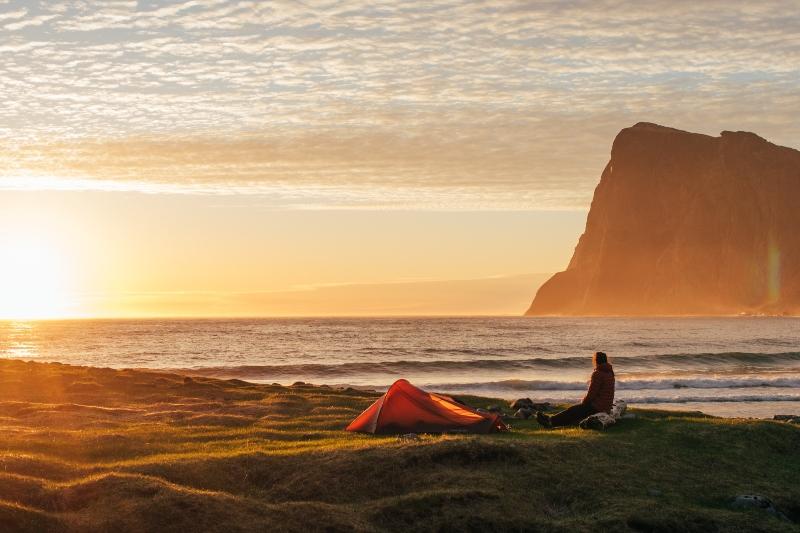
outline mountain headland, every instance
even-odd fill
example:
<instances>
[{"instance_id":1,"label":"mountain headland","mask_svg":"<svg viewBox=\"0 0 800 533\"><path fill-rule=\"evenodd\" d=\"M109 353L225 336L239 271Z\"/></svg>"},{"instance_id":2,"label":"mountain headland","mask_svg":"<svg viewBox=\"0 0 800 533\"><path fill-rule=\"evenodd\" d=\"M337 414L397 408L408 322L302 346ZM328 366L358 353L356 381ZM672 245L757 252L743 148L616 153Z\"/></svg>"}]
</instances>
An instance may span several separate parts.
<instances>
[{"instance_id":1,"label":"mountain headland","mask_svg":"<svg viewBox=\"0 0 800 533\"><path fill-rule=\"evenodd\" d=\"M566 270L556 274L540 287L526 315L681 315L800 314L800 223L800 152L773 144L753 133L724 131L717 137L683 131L650 123L640 123L622 130L614 140L610 157L595 191L586 226Z\"/></svg>"}]
</instances>

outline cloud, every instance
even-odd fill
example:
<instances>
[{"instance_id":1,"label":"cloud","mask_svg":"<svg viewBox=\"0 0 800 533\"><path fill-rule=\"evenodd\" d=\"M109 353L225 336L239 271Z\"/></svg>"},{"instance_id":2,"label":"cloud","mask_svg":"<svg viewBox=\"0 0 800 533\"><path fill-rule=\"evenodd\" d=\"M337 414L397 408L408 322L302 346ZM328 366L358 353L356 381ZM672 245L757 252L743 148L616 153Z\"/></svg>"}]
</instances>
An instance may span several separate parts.
<instances>
[{"instance_id":1,"label":"cloud","mask_svg":"<svg viewBox=\"0 0 800 533\"><path fill-rule=\"evenodd\" d=\"M7 185L26 176L61 176L71 184L108 180L189 192L212 191L238 194L304 190L322 197L322 206L406 206L435 207L446 190L450 207L586 207L616 131L643 119L716 135L722 129L750 129L779 144L796 145L800 127L792 118L800 112L800 43L796 37L800 16L792 1L627 3L607 0L552 2L315 2L308 4L214 0L164 3L127 1L48 3L33 7L21 2L0 6L0 33L4 61L0 65L0 88L4 101L4 119L0 125L0 177Z\"/></svg>"},{"instance_id":2,"label":"cloud","mask_svg":"<svg viewBox=\"0 0 800 533\"><path fill-rule=\"evenodd\" d=\"M196 316L197 310L202 308L203 316L317 316L460 315L480 315L484 314L521 315L530 304L530 300L537 289L550 275L545 273L464 280L418 281L403 281L380 283L358 283L312 286L279 291L263 292L154 292L117 295L112 299L104 297L84 297L75 303L76 307L90 309L93 316Z\"/></svg>"}]
</instances>

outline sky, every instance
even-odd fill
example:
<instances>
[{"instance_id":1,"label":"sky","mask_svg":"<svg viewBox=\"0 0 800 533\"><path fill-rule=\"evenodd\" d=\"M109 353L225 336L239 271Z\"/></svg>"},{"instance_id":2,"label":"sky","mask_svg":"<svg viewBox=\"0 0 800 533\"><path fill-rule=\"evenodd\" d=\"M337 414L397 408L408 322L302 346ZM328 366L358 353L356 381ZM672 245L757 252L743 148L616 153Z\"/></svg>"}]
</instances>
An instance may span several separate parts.
<instances>
[{"instance_id":1,"label":"sky","mask_svg":"<svg viewBox=\"0 0 800 533\"><path fill-rule=\"evenodd\" d=\"M522 314L545 275L565 268L583 227L591 198L617 132L642 120L714 135L723 130L749 130L779 144L800 148L800 13L795 2L678 1L400 2L246 2L226 1L150 2L0 2L0 266L0 316L198 316L434 314Z\"/></svg>"}]
</instances>

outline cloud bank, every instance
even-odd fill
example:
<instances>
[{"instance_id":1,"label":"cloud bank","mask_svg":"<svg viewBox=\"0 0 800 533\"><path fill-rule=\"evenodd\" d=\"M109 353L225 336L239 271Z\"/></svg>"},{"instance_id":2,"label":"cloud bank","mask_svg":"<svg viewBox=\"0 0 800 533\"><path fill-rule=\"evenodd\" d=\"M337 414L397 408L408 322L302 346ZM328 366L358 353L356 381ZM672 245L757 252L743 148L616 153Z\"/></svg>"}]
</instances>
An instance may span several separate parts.
<instances>
[{"instance_id":1,"label":"cloud bank","mask_svg":"<svg viewBox=\"0 0 800 533\"><path fill-rule=\"evenodd\" d=\"M800 14L794 1L738 2L619 2L615 1L467 2L242 2L217 0L161 3L112 0L96 2L0 2L0 95L4 104L0 124L0 188L68 187L218 194L258 194L279 205L292 207L509 208L586 208L616 131L640 120L713 134L725 129L754 131L776 143L798 147L800 100Z\"/></svg>"},{"instance_id":2,"label":"cloud bank","mask_svg":"<svg viewBox=\"0 0 800 533\"><path fill-rule=\"evenodd\" d=\"M388 283L355 283L315 286L267 292L153 292L116 295L112 298L104 296L78 299L77 305L91 309L95 316L112 317L148 316L167 317L206 316L211 317L296 316L452 316L503 315L518 316L530 305L530 294L549 278L550 274L526 274L467 280L411 281Z\"/></svg>"}]
</instances>

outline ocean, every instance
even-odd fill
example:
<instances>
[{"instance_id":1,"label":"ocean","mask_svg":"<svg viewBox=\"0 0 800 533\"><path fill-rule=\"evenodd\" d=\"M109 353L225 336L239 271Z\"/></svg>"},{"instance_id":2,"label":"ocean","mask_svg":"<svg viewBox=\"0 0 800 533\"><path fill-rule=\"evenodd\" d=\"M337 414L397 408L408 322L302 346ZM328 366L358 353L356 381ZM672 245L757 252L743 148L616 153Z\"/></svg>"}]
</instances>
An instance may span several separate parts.
<instances>
[{"instance_id":1,"label":"ocean","mask_svg":"<svg viewBox=\"0 0 800 533\"><path fill-rule=\"evenodd\" d=\"M769 417L782 413L800 414L800 319L763 317L717 318L581 318L473 317L465 318L343 318L227 319L0 321L0 357L104 367L176 370L198 375L286 384L297 382L385 389L395 380L402 377L426 389L455 394L475 394L505 398L530 397L536 401L565 402L581 398L592 369L591 356L598 349L608 354L617 376L617 395L634 406L701 411L720 416Z\"/></svg>"}]
</instances>

